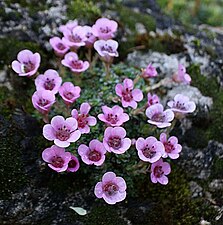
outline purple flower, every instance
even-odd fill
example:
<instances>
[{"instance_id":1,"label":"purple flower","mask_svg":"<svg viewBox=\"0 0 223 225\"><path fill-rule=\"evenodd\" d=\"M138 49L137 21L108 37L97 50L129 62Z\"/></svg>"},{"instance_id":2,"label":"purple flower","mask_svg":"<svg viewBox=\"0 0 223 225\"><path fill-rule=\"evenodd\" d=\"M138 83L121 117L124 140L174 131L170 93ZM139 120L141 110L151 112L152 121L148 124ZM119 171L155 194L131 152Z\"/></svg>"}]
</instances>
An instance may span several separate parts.
<instances>
[{"instance_id":1,"label":"purple flower","mask_svg":"<svg viewBox=\"0 0 223 225\"><path fill-rule=\"evenodd\" d=\"M145 139L140 137L136 142L136 150L137 148L139 158L143 161L153 163L157 161L161 158L164 153L164 148L163 144L154 137L150 136L152 137L148 137Z\"/></svg>"},{"instance_id":2,"label":"purple flower","mask_svg":"<svg viewBox=\"0 0 223 225\"><path fill-rule=\"evenodd\" d=\"M160 160L152 164L151 169L152 173L151 171L151 180L153 183L157 183L158 182L163 185L166 185L168 183L168 179L166 175L170 174L171 171L170 164L166 162L163 162L162 157Z\"/></svg>"},{"instance_id":3,"label":"purple flower","mask_svg":"<svg viewBox=\"0 0 223 225\"><path fill-rule=\"evenodd\" d=\"M95 187L94 192L97 198L102 198L104 199L106 203L114 205L115 203L123 201L126 197L126 188L127 188L125 180L121 177L117 177L115 173L111 172L108 172L104 174L102 178L102 181L97 183Z\"/></svg>"},{"instance_id":4,"label":"purple flower","mask_svg":"<svg viewBox=\"0 0 223 225\"><path fill-rule=\"evenodd\" d=\"M186 69L183 65L179 64L178 67L178 73L176 74L174 74L173 79L175 82L186 84L190 84L191 80L191 79L190 75L186 73Z\"/></svg>"},{"instance_id":5,"label":"purple flower","mask_svg":"<svg viewBox=\"0 0 223 225\"><path fill-rule=\"evenodd\" d=\"M47 114L49 111L51 107L55 102L55 95L51 91L45 90L39 90L34 93L32 97L32 101L34 108L36 108L39 112L43 114Z\"/></svg>"},{"instance_id":6,"label":"purple flower","mask_svg":"<svg viewBox=\"0 0 223 225\"><path fill-rule=\"evenodd\" d=\"M68 164L68 166L67 171L70 172L75 172L79 169L80 165L78 159L78 158L71 154L71 158Z\"/></svg>"},{"instance_id":7,"label":"purple flower","mask_svg":"<svg viewBox=\"0 0 223 225\"><path fill-rule=\"evenodd\" d=\"M180 151L181 153L182 147L179 143L178 145L178 141L177 137L173 136L169 137L168 141L167 139L167 135L165 133L161 133L160 138L160 140L163 144L165 149L165 151L162 157L165 158L169 157L168 156L172 159L177 159L179 156Z\"/></svg>"},{"instance_id":8,"label":"purple flower","mask_svg":"<svg viewBox=\"0 0 223 225\"><path fill-rule=\"evenodd\" d=\"M83 61L78 59L78 55L74 52L70 52L66 54L64 58L61 62L63 65L69 68L75 73L79 73L83 72L89 68L89 63L88 61L84 61L83 63Z\"/></svg>"},{"instance_id":9,"label":"purple flower","mask_svg":"<svg viewBox=\"0 0 223 225\"><path fill-rule=\"evenodd\" d=\"M131 145L131 141L129 138L125 138L126 134L126 132L124 128L120 127L116 127L112 128L113 127L107 127L104 134L103 142L105 149L109 152L113 152L117 154L122 154L129 149Z\"/></svg>"},{"instance_id":10,"label":"purple flower","mask_svg":"<svg viewBox=\"0 0 223 225\"><path fill-rule=\"evenodd\" d=\"M93 34L92 29L92 27L88 26L83 26L83 27L85 30L85 35L87 39L86 39L85 43L86 47L92 47L94 43L97 39Z\"/></svg>"},{"instance_id":11,"label":"purple flower","mask_svg":"<svg viewBox=\"0 0 223 225\"><path fill-rule=\"evenodd\" d=\"M116 92L117 95L121 97L122 105L123 107L127 107L129 106L136 110L137 107L137 102L140 102L143 98L143 94L141 90L139 89L133 89L134 87L133 81L131 79L127 79L127 77L123 82L123 84L117 84L115 88Z\"/></svg>"},{"instance_id":12,"label":"purple flower","mask_svg":"<svg viewBox=\"0 0 223 225\"><path fill-rule=\"evenodd\" d=\"M79 98L80 96L80 94L81 90L79 86L75 86L70 82L65 82L59 89L59 93L60 95L63 99L66 104L69 105L75 102L75 100Z\"/></svg>"},{"instance_id":13,"label":"purple flower","mask_svg":"<svg viewBox=\"0 0 223 225\"><path fill-rule=\"evenodd\" d=\"M49 148L46 148L42 153L42 157L45 162L47 162L49 167L54 170L58 172L62 172L67 170L69 161L71 160L71 155L69 152L65 152L65 149L54 145Z\"/></svg>"},{"instance_id":14,"label":"purple flower","mask_svg":"<svg viewBox=\"0 0 223 225\"><path fill-rule=\"evenodd\" d=\"M69 21L64 25L62 25L59 27L59 31L63 33L67 31L72 31L76 26L77 28L78 24L77 20L73 20L72 22L71 20Z\"/></svg>"},{"instance_id":15,"label":"purple flower","mask_svg":"<svg viewBox=\"0 0 223 225\"><path fill-rule=\"evenodd\" d=\"M60 147L67 147L69 146L71 142L75 142L80 138L81 134L79 130L75 130L77 129L77 120L71 117L65 120L64 117L60 116L56 116L52 118L51 123L52 124L48 124L44 125L43 130L43 135L47 140L54 141L55 145L59 146Z\"/></svg>"},{"instance_id":16,"label":"purple flower","mask_svg":"<svg viewBox=\"0 0 223 225\"><path fill-rule=\"evenodd\" d=\"M143 70L142 75L145 79L146 78L156 77L158 73L157 72L155 67L153 67L151 63L147 66L147 68Z\"/></svg>"},{"instance_id":17,"label":"purple flower","mask_svg":"<svg viewBox=\"0 0 223 225\"><path fill-rule=\"evenodd\" d=\"M66 30L63 32L64 36L62 39L63 42L67 45L71 47L73 47L77 49L82 46L85 46L85 42L87 39L86 35L85 34L85 29L81 26L77 26L71 30Z\"/></svg>"},{"instance_id":18,"label":"purple flower","mask_svg":"<svg viewBox=\"0 0 223 225\"><path fill-rule=\"evenodd\" d=\"M83 144L81 144L78 148L78 153L81 157L82 161L88 165L92 165L93 164L97 166L101 166L104 163L105 159L105 155L106 151L102 143L99 141L95 139L91 141L90 140L89 147Z\"/></svg>"},{"instance_id":19,"label":"purple flower","mask_svg":"<svg viewBox=\"0 0 223 225\"><path fill-rule=\"evenodd\" d=\"M116 21L110 20L106 18L101 18L96 21L96 22L92 27L92 31L94 36L99 38L100 39L108 40L109 39L114 37L114 34L117 30L118 25Z\"/></svg>"},{"instance_id":20,"label":"purple flower","mask_svg":"<svg viewBox=\"0 0 223 225\"><path fill-rule=\"evenodd\" d=\"M50 44L54 50L56 55L60 57L61 57L69 50L69 46L65 45L67 44L62 41L64 40L62 40L58 37L54 37L49 40Z\"/></svg>"},{"instance_id":21,"label":"purple flower","mask_svg":"<svg viewBox=\"0 0 223 225\"><path fill-rule=\"evenodd\" d=\"M172 110L168 109L164 111L163 106L160 104L156 104L151 106L146 109L146 116L149 118L148 123L155 125L159 128L163 128L168 127L172 124L170 123L174 118L174 114Z\"/></svg>"},{"instance_id":22,"label":"purple flower","mask_svg":"<svg viewBox=\"0 0 223 225\"><path fill-rule=\"evenodd\" d=\"M20 76L27 76L29 77L35 74L37 71L40 65L40 54L38 53L33 53L29 50L25 50L27 49L20 51L17 56L17 60L14 60L12 63L12 69Z\"/></svg>"},{"instance_id":23,"label":"purple flower","mask_svg":"<svg viewBox=\"0 0 223 225\"><path fill-rule=\"evenodd\" d=\"M108 41L103 40L99 40L94 43L94 47L95 49L101 57L103 61L108 62L106 63L111 63L113 59L113 57L118 57L119 54L118 54L117 50L118 46L118 42L117 42L113 40L106 40Z\"/></svg>"},{"instance_id":24,"label":"purple flower","mask_svg":"<svg viewBox=\"0 0 223 225\"><path fill-rule=\"evenodd\" d=\"M96 118L88 114L91 108L91 106L87 103L82 103L80 107L80 115L76 109L73 109L71 113L72 117L76 119L78 123L78 129L82 134L85 133L89 133L90 131L90 127L88 126L95 126L97 122Z\"/></svg>"},{"instance_id":25,"label":"purple flower","mask_svg":"<svg viewBox=\"0 0 223 225\"><path fill-rule=\"evenodd\" d=\"M189 99L188 97L181 94L177 94L174 98L174 100L173 101L169 101L167 104L171 109L172 111L185 114L186 113L191 113L195 111L196 107L195 103L193 101L189 101Z\"/></svg>"},{"instance_id":26,"label":"purple flower","mask_svg":"<svg viewBox=\"0 0 223 225\"><path fill-rule=\"evenodd\" d=\"M120 126L125 122L129 120L129 118L128 114L124 113L124 111L120 106L116 105L111 108L106 106L102 106L102 108L103 114L99 114L98 117L100 120L106 123L111 126Z\"/></svg>"},{"instance_id":27,"label":"purple flower","mask_svg":"<svg viewBox=\"0 0 223 225\"><path fill-rule=\"evenodd\" d=\"M159 97L155 94L151 95L153 94L149 93L147 95L148 103L148 107L152 105L160 103L159 102Z\"/></svg>"},{"instance_id":28,"label":"purple flower","mask_svg":"<svg viewBox=\"0 0 223 225\"><path fill-rule=\"evenodd\" d=\"M44 90L48 90L55 94L58 92L60 87L62 83L62 79L57 72L57 71L50 69L46 71L45 71L44 75L38 75L38 76L35 80L35 84L37 91Z\"/></svg>"}]
</instances>

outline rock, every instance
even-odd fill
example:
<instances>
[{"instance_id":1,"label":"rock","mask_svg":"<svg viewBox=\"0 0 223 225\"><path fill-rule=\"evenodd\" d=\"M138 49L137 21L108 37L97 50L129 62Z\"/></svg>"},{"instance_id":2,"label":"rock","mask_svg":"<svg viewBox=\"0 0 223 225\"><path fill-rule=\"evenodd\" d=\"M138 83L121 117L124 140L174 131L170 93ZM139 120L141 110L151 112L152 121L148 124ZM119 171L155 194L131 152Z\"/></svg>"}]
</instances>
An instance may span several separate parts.
<instances>
[{"instance_id":1,"label":"rock","mask_svg":"<svg viewBox=\"0 0 223 225\"><path fill-rule=\"evenodd\" d=\"M203 192L202 194L203 188L196 183L197 182L192 181L188 184L190 185L190 189L192 194L192 198L201 197L203 196Z\"/></svg>"}]
</instances>

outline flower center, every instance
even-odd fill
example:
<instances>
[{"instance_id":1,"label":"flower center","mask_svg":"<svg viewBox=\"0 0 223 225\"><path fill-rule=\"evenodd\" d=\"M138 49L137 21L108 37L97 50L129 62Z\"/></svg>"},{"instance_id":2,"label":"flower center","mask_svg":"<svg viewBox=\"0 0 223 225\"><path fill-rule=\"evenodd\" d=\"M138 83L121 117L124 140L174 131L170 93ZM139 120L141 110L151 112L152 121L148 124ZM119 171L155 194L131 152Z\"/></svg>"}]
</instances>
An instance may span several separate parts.
<instances>
[{"instance_id":1,"label":"flower center","mask_svg":"<svg viewBox=\"0 0 223 225\"><path fill-rule=\"evenodd\" d=\"M121 138L116 136L117 137L110 137L108 141L108 145L113 148L115 149L119 149L121 146Z\"/></svg>"},{"instance_id":2,"label":"flower center","mask_svg":"<svg viewBox=\"0 0 223 225\"><path fill-rule=\"evenodd\" d=\"M55 46L60 50L64 50L66 48L63 43L59 43Z\"/></svg>"},{"instance_id":3,"label":"flower center","mask_svg":"<svg viewBox=\"0 0 223 225\"><path fill-rule=\"evenodd\" d=\"M88 154L89 161L90 160L96 162L100 160L101 158L101 153L95 150L90 150Z\"/></svg>"},{"instance_id":4,"label":"flower center","mask_svg":"<svg viewBox=\"0 0 223 225\"><path fill-rule=\"evenodd\" d=\"M171 153L174 149L174 146L169 142L165 142L164 144L165 150L167 153Z\"/></svg>"},{"instance_id":5,"label":"flower center","mask_svg":"<svg viewBox=\"0 0 223 225\"><path fill-rule=\"evenodd\" d=\"M110 53L114 53L114 51L112 47L106 44L101 47L101 51L109 52Z\"/></svg>"},{"instance_id":6,"label":"flower center","mask_svg":"<svg viewBox=\"0 0 223 225\"><path fill-rule=\"evenodd\" d=\"M64 161L61 157L57 156L53 156L52 160L51 158L51 163L54 167L58 168L62 168L64 164Z\"/></svg>"},{"instance_id":7,"label":"flower center","mask_svg":"<svg viewBox=\"0 0 223 225\"><path fill-rule=\"evenodd\" d=\"M133 99L132 92L132 91L127 88L126 89L124 92L122 92L123 99L127 102L129 102Z\"/></svg>"},{"instance_id":8,"label":"flower center","mask_svg":"<svg viewBox=\"0 0 223 225\"><path fill-rule=\"evenodd\" d=\"M40 98L38 101L38 105L43 107L49 104L49 101L45 99Z\"/></svg>"},{"instance_id":9,"label":"flower center","mask_svg":"<svg viewBox=\"0 0 223 225\"><path fill-rule=\"evenodd\" d=\"M143 155L147 158L151 158L150 159L154 157L156 153L155 148L154 150L154 146L153 145L150 149L147 144L144 149L142 151Z\"/></svg>"},{"instance_id":10,"label":"flower center","mask_svg":"<svg viewBox=\"0 0 223 225\"><path fill-rule=\"evenodd\" d=\"M87 39L88 38L89 39L93 34L89 32L86 34Z\"/></svg>"},{"instance_id":11,"label":"flower center","mask_svg":"<svg viewBox=\"0 0 223 225\"><path fill-rule=\"evenodd\" d=\"M115 195L118 191L119 189L117 185L111 182L108 183L103 186L103 190L107 195L111 196Z\"/></svg>"},{"instance_id":12,"label":"flower center","mask_svg":"<svg viewBox=\"0 0 223 225\"><path fill-rule=\"evenodd\" d=\"M55 87L54 79L50 80L48 77L44 83L44 88L47 90L51 90L49 91L53 90L54 86Z\"/></svg>"},{"instance_id":13,"label":"flower center","mask_svg":"<svg viewBox=\"0 0 223 225\"><path fill-rule=\"evenodd\" d=\"M69 37L69 38L71 42L79 43L83 40L82 39L78 34L74 34L70 36Z\"/></svg>"},{"instance_id":14,"label":"flower center","mask_svg":"<svg viewBox=\"0 0 223 225\"><path fill-rule=\"evenodd\" d=\"M71 61L71 66L76 69L82 69L83 68L83 64L81 60L75 60Z\"/></svg>"},{"instance_id":15,"label":"flower center","mask_svg":"<svg viewBox=\"0 0 223 225\"><path fill-rule=\"evenodd\" d=\"M113 124L116 124L118 121L118 116L117 115L109 114L107 116L107 121L108 121Z\"/></svg>"},{"instance_id":16,"label":"flower center","mask_svg":"<svg viewBox=\"0 0 223 225\"><path fill-rule=\"evenodd\" d=\"M88 115L82 114L83 115L79 115L77 120L78 122L78 127L83 128L88 124L88 123L87 119Z\"/></svg>"},{"instance_id":17,"label":"flower center","mask_svg":"<svg viewBox=\"0 0 223 225\"><path fill-rule=\"evenodd\" d=\"M165 120L165 115L162 113L157 113L153 115L151 119L152 120L156 122L164 122Z\"/></svg>"},{"instance_id":18,"label":"flower center","mask_svg":"<svg viewBox=\"0 0 223 225\"><path fill-rule=\"evenodd\" d=\"M69 100L73 99L74 95L74 94L70 92L66 92L65 91L64 96Z\"/></svg>"},{"instance_id":19,"label":"flower center","mask_svg":"<svg viewBox=\"0 0 223 225\"><path fill-rule=\"evenodd\" d=\"M162 169L162 166L156 166L154 169L154 175L158 178L162 177L164 173Z\"/></svg>"},{"instance_id":20,"label":"flower center","mask_svg":"<svg viewBox=\"0 0 223 225\"><path fill-rule=\"evenodd\" d=\"M110 32L112 30L107 26L105 27L100 27L100 31L101 33L105 33L105 34Z\"/></svg>"},{"instance_id":21,"label":"flower center","mask_svg":"<svg viewBox=\"0 0 223 225\"><path fill-rule=\"evenodd\" d=\"M60 140L61 141L65 141L69 139L70 135L70 129L67 129L66 126L63 126L61 129L60 127L56 133L56 138Z\"/></svg>"},{"instance_id":22,"label":"flower center","mask_svg":"<svg viewBox=\"0 0 223 225\"><path fill-rule=\"evenodd\" d=\"M21 70L23 73L27 73L34 70L35 69L35 65L30 61L26 62L23 62L21 66Z\"/></svg>"},{"instance_id":23,"label":"flower center","mask_svg":"<svg viewBox=\"0 0 223 225\"><path fill-rule=\"evenodd\" d=\"M75 160L70 160L68 164L68 168L75 168L77 164Z\"/></svg>"},{"instance_id":24,"label":"flower center","mask_svg":"<svg viewBox=\"0 0 223 225\"><path fill-rule=\"evenodd\" d=\"M182 103L178 101L174 104L174 107L182 110L186 110L185 103Z\"/></svg>"}]
</instances>

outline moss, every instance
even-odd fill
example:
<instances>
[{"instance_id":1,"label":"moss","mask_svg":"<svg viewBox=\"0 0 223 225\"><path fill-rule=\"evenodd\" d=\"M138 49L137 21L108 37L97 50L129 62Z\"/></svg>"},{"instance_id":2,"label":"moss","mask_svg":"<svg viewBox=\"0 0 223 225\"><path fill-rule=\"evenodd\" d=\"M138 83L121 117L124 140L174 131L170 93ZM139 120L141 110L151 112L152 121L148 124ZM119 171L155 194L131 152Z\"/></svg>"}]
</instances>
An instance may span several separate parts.
<instances>
[{"instance_id":1,"label":"moss","mask_svg":"<svg viewBox=\"0 0 223 225\"><path fill-rule=\"evenodd\" d=\"M221 158L217 157L216 157L213 162L213 164L211 172L211 177L214 179L223 179L223 163Z\"/></svg>"}]
</instances>

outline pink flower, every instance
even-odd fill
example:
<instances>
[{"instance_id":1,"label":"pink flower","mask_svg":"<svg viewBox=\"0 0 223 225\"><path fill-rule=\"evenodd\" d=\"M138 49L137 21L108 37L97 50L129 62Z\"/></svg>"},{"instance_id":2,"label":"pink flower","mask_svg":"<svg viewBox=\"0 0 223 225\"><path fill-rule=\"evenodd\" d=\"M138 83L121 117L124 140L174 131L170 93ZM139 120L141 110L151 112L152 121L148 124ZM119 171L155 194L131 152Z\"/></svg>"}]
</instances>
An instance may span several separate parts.
<instances>
[{"instance_id":1,"label":"pink flower","mask_svg":"<svg viewBox=\"0 0 223 225\"><path fill-rule=\"evenodd\" d=\"M157 161L161 158L164 153L164 148L163 144L154 137L150 136L152 137L148 137L145 139L140 137L136 142L136 150L137 148L139 158L143 161L153 163Z\"/></svg>"},{"instance_id":2,"label":"pink flower","mask_svg":"<svg viewBox=\"0 0 223 225\"><path fill-rule=\"evenodd\" d=\"M60 95L63 99L66 104L69 105L75 102L75 100L79 98L80 96L80 94L81 90L79 86L75 86L70 82L65 82L59 89L59 93Z\"/></svg>"},{"instance_id":3,"label":"pink flower","mask_svg":"<svg viewBox=\"0 0 223 225\"><path fill-rule=\"evenodd\" d=\"M83 27L85 30L85 35L87 39L86 39L85 43L86 47L92 47L94 43L97 39L93 34L92 29L92 27L88 26L83 26Z\"/></svg>"},{"instance_id":4,"label":"pink flower","mask_svg":"<svg viewBox=\"0 0 223 225\"><path fill-rule=\"evenodd\" d=\"M99 40L94 43L94 47L95 49L105 62L111 63L113 59L113 57L118 57L119 54L118 54L117 50L118 46L118 42L117 42L113 40L106 40L108 41L103 40Z\"/></svg>"},{"instance_id":5,"label":"pink flower","mask_svg":"<svg viewBox=\"0 0 223 225\"><path fill-rule=\"evenodd\" d=\"M44 90L48 90L55 94L58 92L59 88L60 87L62 83L62 79L57 72L57 71L51 69L47 69L49 70L45 71L44 75L40 74L35 80L35 84L37 91Z\"/></svg>"},{"instance_id":6,"label":"pink flower","mask_svg":"<svg viewBox=\"0 0 223 225\"><path fill-rule=\"evenodd\" d=\"M106 123L111 126L120 126L125 122L129 120L129 118L128 114L124 113L124 111L120 106L116 105L111 108L106 106L102 106L102 108L103 114L99 114L98 117L100 120Z\"/></svg>"},{"instance_id":7,"label":"pink flower","mask_svg":"<svg viewBox=\"0 0 223 225\"><path fill-rule=\"evenodd\" d=\"M58 172L62 172L67 170L69 161L71 160L71 155L69 152L65 152L65 149L54 145L49 148L46 148L42 153L42 157L45 162L47 162L49 167L54 170Z\"/></svg>"},{"instance_id":8,"label":"pink flower","mask_svg":"<svg viewBox=\"0 0 223 225\"><path fill-rule=\"evenodd\" d=\"M63 32L64 36L62 39L63 42L70 47L73 47L77 49L80 47L85 45L85 41L87 40L85 32L85 29L81 26L77 26L71 30L66 30Z\"/></svg>"},{"instance_id":9,"label":"pink flower","mask_svg":"<svg viewBox=\"0 0 223 225\"><path fill-rule=\"evenodd\" d=\"M147 95L148 103L148 107L155 104L159 103L159 97L155 94L151 95L153 94L149 93Z\"/></svg>"},{"instance_id":10,"label":"pink flower","mask_svg":"<svg viewBox=\"0 0 223 225\"><path fill-rule=\"evenodd\" d=\"M111 172L108 172L104 174L102 178L102 181L97 183L95 187L94 192L97 198L102 198L104 199L106 203L114 205L115 203L123 201L126 197L126 188L127 188L125 180L121 177L117 177L115 173Z\"/></svg>"},{"instance_id":11,"label":"pink flower","mask_svg":"<svg viewBox=\"0 0 223 225\"><path fill-rule=\"evenodd\" d=\"M166 104L171 108L172 111L185 114L186 113L191 113L195 111L196 107L195 103L193 101L189 101L189 99L188 97L181 94L177 94L174 98L174 101L170 101Z\"/></svg>"},{"instance_id":12,"label":"pink flower","mask_svg":"<svg viewBox=\"0 0 223 225\"><path fill-rule=\"evenodd\" d=\"M27 76L29 77L35 74L37 71L40 65L40 54L38 53L33 53L29 50L25 50L27 49L20 51L17 56L18 61L16 60L15 59L12 63L12 69L20 76Z\"/></svg>"},{"instance_id":13,"label":"pink flower","mask_svg":"<svg viewBox=\"0 0 223 225\"><path fill-rule=\"evenodd\" d=\"M141 90L139 89L133 89L134 87L133 81L131 79L127 79L127 78L123 81L123 85L121 84L117 84L115 88L116 92L117 95L121 97L122 105L123 107L127 107L129 106L136 110L137 107L137 102L140 102L143 98L143 94Z\"/></svg>"},{"instance_id":14,"label":"pink flower","mask_svg":"<svg viewBox=\"0 0 223 225\"><path fill-rule=\"evenodd\" d=\"M155 125L159 128L163 128L168 127L172 124L170 123L174 118L174 112L173 114L172 110L168 109L164 111L163 106L160 104L156 104L151 106L146 109L146 116L149 118L148 123Z\"/></svg>"},{"instance_id":15,"label":"pink flower","mask_svg":"<svg viewBox=\"0 0 223 225\"><path fill-rule=\"evenodd\" d=\"M77 129L77 120L71 117L65 120L64 117L60 116L56 116L52 118L51 123L52 124L48 124L44 125L43 130L43 135L47 140L54 141L55 145L56 145L59 147L67 147L69 146L71 142L75 142L80 138L81 134L79 130L75 130Z\"/></svg>"},{"instance_id":16,"label":"pink flower","mask_svg":"<svg viewBox=\"0 0 223 225\"><path fill-rule=\"evenodd\" d=\"M36 108L39 112L43 114L47 114L49 111L51 107L55 102L55 95L51 91L45 90L39 90L34 93L32 97L32 101L34 108Z\"/></svg>"},{"instance_id":17,"label":"pink flower","mask_svg":"<svg viewBox=\"0 0 223 225\"><path fill-rule=\"evenodd\" d=\"M103 142L105 149L109 152L113 152L117 154L122 154L129 149L131 145L131 141L129 138L125 138L126 134L126 133L125 129L121 127L117 127L113 128L111 127L107 127L104 134Z\"/></svg>"},{"instance_id":18,"label":"pink flower","mask_svg":"<svg viewBox=\"0 0 223 225\"><path fill-rule=\"evenodd\" d=\"M67 171L70 172L75 172L79 169L80 165L78 159L78 158L71 154L71 158L68 164L68 166Z\"/></svg>"},{"instance_id":19,"label":"pink flower","mask_svg":"<svg viewBox=\"0 0 223 225\"><path fill-rule=\"evenodd\" d=\"M94 36L100 38L98 39L102 39L106 40L114 37L114 34L117 30L118 25L116 21L110 20L106 18L101 18L96 21L95 25L92 26L92 31Z\"/></svg>"},{"instance_id":20,"label":"pink flower","mask_svg":"<svg viewBox=\"0 0 223 225\"><path fill-rule=\"evenodd\" d=\"M51 46L54 50L56 55L60 57L61 57L69 50L69 46L65 45L67 44L65 43L58 37L54 37L49 40Z\"/></svg>"},{"instance_id":21,"label":"pink flower","mask_svg":"<svg viewBox=\"0 0 223 225\"><path fill-rule=\"evenodd\" d=\"M174 73L173 80L178 83L190 84L191 80L191 79L190 75L186 73L186 69L183 65L179 64L178 67L178 72L179 73L175 74Z\"/></svg>"},{"instance_id":22,"label":"pink flower","mask_svg":"<svg viewBox=\"0 0 223 225\"><path fill-rule=\"evenodd\" d=\"M156 77L158 73L157 72L155 67L153 67L151 63L147 66L147 68L143 70L142 75L145 79L146 78Z\"/></svg>"},{"instance_id":23,"label":"pink flower","mask_svg":"<svg viewBox=\"0 0 223 225\"><path fill-rule=\"evenodd\" d=\"M80 115L76 109L73 109L71 113L72 117L76 119L78 123L78 129L82 134L85 133L89 133L90 131L90 127L88 126L95 126L97 122L96 118L88 114L91 108L91 106L87 103L82 103L80 107Z\"/></svg>"},{"instance_id":24,"label":"pink flower","mask_svg":"<svg viewBox=\"0 0 223 225\"><path fill-rule=\"evenodd\" d=\"M165 151L162 157L165 158L169 157L168 156L172 159L177 159L179 156L180 151L181 153L182 147L179 143L178 145L178 141L177 137L173 136L169 137L168 141L167 139L167 135L165 133L161 133L160 138L160 140L163 144L165 149Z\"/></svg>"},{"instance_id":25,"label":"pink flower","mask_svg":"<svg viewBox=\"0 0 223 225\"><path fill-rule=\"evenodd\" d=\"M83 72L89 68L89 63L88 61L84 61L83 63L83 61L78 59L78 55L74 52L70 52L66 54L64 58L61 62L63 65L69 68L75 73L79 73Z\"/></svg>"},{"instance_id":26,"label":"pink flower","mask_svg":"<svg viewBox=\"0 0 223 225\"><path fill-rule=\"evenodd\" d=\"M97 166L101 166L104 163L105 159L105 155L106 151L102 143L99 141L95 139L91 141L90 140L89 147L83 144L81 144L78 148L78 153L81 157L82 161L88 165L92 165L93 164Z\"/></svg>"},{"instance_id":27,"label":"pink flower","mask_svg":"<svg viewBox=\"0 0 223 225\"><path fill-rule=\"evenodd\" d=\"M63 33L67 31L72 31L76 26L77 28L78 24L77 20L73 20L72 22L71 20L69 21L64 25L62 25L59 27L59 31Z\"/></svg>"},{"instance_id":28,"label":"pink flower","mask_svg":"<svg viewBox=\"0 0 223 225\"><path fill-rule=\"evenodd\" d=\"M167 179L166 175L170 174L171 171L170 164L166 162L163 162L162 157L160 160L152 164L151 169L152 173L151 171L151 180L153 183L157 183L158 182L163 185L166 185L168 182L168 177Z\"/></svg>"}]
</instances>

